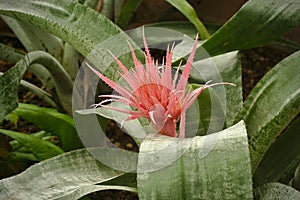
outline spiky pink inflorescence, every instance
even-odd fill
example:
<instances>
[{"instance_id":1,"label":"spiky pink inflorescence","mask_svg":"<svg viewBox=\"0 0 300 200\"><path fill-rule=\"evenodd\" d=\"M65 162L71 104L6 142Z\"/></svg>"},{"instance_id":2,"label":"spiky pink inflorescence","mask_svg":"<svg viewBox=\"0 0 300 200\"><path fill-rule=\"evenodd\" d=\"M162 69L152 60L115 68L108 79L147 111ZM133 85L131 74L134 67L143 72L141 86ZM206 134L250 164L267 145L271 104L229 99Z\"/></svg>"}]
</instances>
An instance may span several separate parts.
<instances>
[{"instance_id":1,"label":"spiky pink inflorescence","mask_svg":"<svg viewBox=\"0 0 300 200\"><path fill-rule=\"evenodd\" d=\"M110 98L96 105L97 106L107 107L114 110L125 113L130 116L124 121L136 119L142 117L147 118L151 123L161 134L173 137L177 137L176 128L176 123L180 120L179 130L180 129L179 137L181 138L185 137L185 114L187 110L193 103L204 89L219 84L228 84L226 83L220 83L208 85L208 82L203 86L192 91L186 91L186 87L192 66L193 59L196 51L198 36L196 38L193 48L181 75L179 73L179 66L173 78L172 76L172 49L167 51L165 60L160 67L151 56L145 37L143 36L146 62L145 66L137 59L133 49L129 43L129 45L135 67L133 69L129 70L122 64L120 60L112 54L115 61L122 70L121 77L128 83L129 87L124 87L109 79L88 65L91 70L95 73L107 84L116 91L120 95L100 95L100 97ZM135 110L125 110L106 105L104 103L113 101L123 103L131 106Z\"/></svg>"}]
</instances>

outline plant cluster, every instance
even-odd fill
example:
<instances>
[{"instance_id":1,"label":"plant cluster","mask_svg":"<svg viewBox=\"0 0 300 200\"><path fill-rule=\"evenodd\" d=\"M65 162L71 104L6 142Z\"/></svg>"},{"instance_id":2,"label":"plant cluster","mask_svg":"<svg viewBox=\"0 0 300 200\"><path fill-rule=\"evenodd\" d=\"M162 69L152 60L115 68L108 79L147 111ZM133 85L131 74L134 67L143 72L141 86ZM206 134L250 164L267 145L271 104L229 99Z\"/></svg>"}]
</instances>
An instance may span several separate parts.
<instances>
[{"instance_id":1,"label":"plant cluster","mask_svg":"<svg viewBox=\"0 0 300 200\"><path fill-rule=\"evenodd\" d=\"M244 102L242 95L242 68L239 54L240 50L277 42L286 32L300 24L300 2L296 0L249 0L221 27L209 29L200 21L193 7L185 0L165 0L187 17L188 22L160 22L144 25L146 36L148 30L172 30L180 33L168 37L138 38L144 41L145 54L129 32L124 32L141 1L83 0L79 1L67 0L0 0L0 13L3 20L9 26L26 49L26 54L0 42L0 59L15 64L0 76L0 119L16 123L21 118L36 125L41 131L32 134L0 129L0 133L11 138L10 145L12 149L1 159L2 163L18 162L25 163L28 168L22 173L0 180L0 199L80 199L92 192L111 189L137 192L140 199L254 199L300 199L300 155L299 134L300 122L297 117L300 111L300 45L293 44L293 53L273 67L256 85ZM104 145L86 147L85 136L90 137L97 127L107 124L107 118L119 123L124 131L133 138L139 148L138 153ZM84 69L90 72L90 81L97 84L99 80L91 72L91 68L116 94L101 94L105 99L94 108L88 107L96 94L90 95L83 82L78 82ZM160 66L152 57L145 40L151 44L161 43L173 45ZM48 104L51 108L40 107L33 104L17 103L19 87L25 88ZM28 70L42 82L43 87L39 87L22 79ZM116 35L119 39L116 48L105 42ZM216 81L216 76L233 85L222 85L208 82L209 80ZM107 63L106 56L111 57L112 63ZM192 39L199 33L199 41ZM209 57L203 57L204 49ZM141 37L141 28L136 30ZM117 53L124 48L126 53ZM100 44L106 44L105 51ZM215 70L206 69L215 66ZM199 110L191 109L195 105Z\"/></svg>"}]
</instances>

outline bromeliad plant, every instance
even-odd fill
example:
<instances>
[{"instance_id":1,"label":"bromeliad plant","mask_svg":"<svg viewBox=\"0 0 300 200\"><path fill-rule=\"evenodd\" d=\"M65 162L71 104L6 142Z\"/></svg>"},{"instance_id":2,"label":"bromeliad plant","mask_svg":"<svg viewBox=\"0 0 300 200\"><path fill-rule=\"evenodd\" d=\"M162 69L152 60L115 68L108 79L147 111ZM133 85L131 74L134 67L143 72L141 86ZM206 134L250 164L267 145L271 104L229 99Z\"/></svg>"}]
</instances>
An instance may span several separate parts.
<instances>
[{"instance_id":1,"label":"bromeliad plant","mask_svg":"<svg viewBox=\"0 0 300 200\"><path fill-rule=\"evenodd\" d=\"M185 138L185 123L186 111L194 102L204 89L221 84L231 84L229 83L221 83L209 84L209 81L203 86L192 91L191 90L186 91L188 80L192 66L193 60L197 45L198 35L196 38L193 48L181 75L179 73L180 65L177 69L173 79L172 74L172 50L167 50L166 61L160 67L151 56L144 34L143 33L143 38L146 56L146 62L145 67L137 58L132 47L131 48L131 52L135 68L128 70L118 58L113 56L116 62L124 73L120 76L129 84L130 88L124 87L109 79L88 65L92 71L98 75L98 77L106 83L120 95L101 95L98 97L111 98L95 105L96 107L100 106L128 114L130 115L123 122L140 118L147 118L155 128L158 131L162 134L173 137L177 137L176 124L180 119L180 129L179 138ZM105 105L106 102L118 102L132 107L136 110L126 110Z\"/></svg>"},{"instance_id":2,"label":"bromeliad plant","mask_svg":"<svg viewBox=\"0 0 300 200\"><path fill-rule=\"evenodd\" d=\"M252 199L254 194L257 199L264 199L273 196L292 199L299 199L299 192L287 185L290 180L293 187L298 188L299 173L295 171L299 164L299 150L297 130L299 119L292 122L300 110L299 78L300 52L297 51L279 63L261 79L243 103L242 98L241 67L237 50L258 46L275 40L300 22L300 6L298 0L290 0L286 2L270 0L264 1L250 0L225 24L212 35L208 36L193 9L186 1L169 0L168 2L180 10L196 26L201 38L205 40L200 44L213 58L200 60L193 68L200 71L211 61L215 62L223 79L236 85L236 87L226 86L226 105L221 107L226 115L224 127L214 129L214 133L198 130L204 135L191 138L179 138L164 136L169 135L175 136L174 123L181 115L181 127L184 116L177 113L178 109L173 113L166 112L169 108L158 106L148 107L148 118L155 126L161 119L172 128L164 128L161 132L165 134L141 139L137 137L139 120L132 120L124 123L123 127L135 140L139 146L139 153L110 148L88 148L61 154L59 148L55 152L61 155L46 160L29 168L24 173L0 181L0 198L25 199L77 199L91 192L109 189L117 189L138 192L139 199ZM105 52L95 46L116 34L123 31L104 16L74 1L42 0L0 0L0 13L37 27L66 41L84 56L89 56L89 60L100 69L101 58ZM224 104L222 100L213 95L213 88L202 91L206 86L184 93L186 79L191 77L192 85L204 83L204 80L191 70L190 77L188 71L194 51L197 58L199 51L194 50L183 68L181 78L177 72L179 82L165 88L142 87L136 91L145 95L144 90L158 89L170 95L169 105L186 100L192 101L199 92L200 124L210 124L210 113L206 113L205 106L209 107L215 99ZM34 57L29 55L17 65L0 77L1 103L1 119L15 108L16 90L21 78ZM112 96L116 101L128 103L142 111L144 107L108 79L116 81L113 66L97 74L125 98ZM95 114L118 120L103 102L99 108L76 111L73 115L89 122L90 116ZM180 42L173 50L179 49L175 60L184 59L192 47L186 44L185 35L175 38ZM166 26L195 33L195 29L190 25L174 23L154 24L162 27ZM167 54L165 67L158 78L169 80L168 76L171 63L171 55ZM149 75L147 70L134 58L137 69L135 78L141 78L140 75ZM125 5L125 13L138 6L138 1L129 0ZM129 66L132 61L129 54L116 59ZM123 78L128 80L130 87L139 87L131 82L126 68L120 65L124 73ZM144 112L129 110L130 119L141 116ZM123 38L119 45L123 47L127 46L126 41L131 39L124 34L120 34ZM180 113L184 113L189 104L180 104ZM27 140L12 133L8 133L20 142ZM146 50L146 63L152 63L150 55ZM172 86L183 90L172 93ZM207 79L214 80L215 74L211 73ZM98 160L109 160L112 166ZM161 104L165 101L157 99ZM41 154L36 154L42 160ZM156 128L161 130L161 125Z\"/></svg>"}]
</instances>

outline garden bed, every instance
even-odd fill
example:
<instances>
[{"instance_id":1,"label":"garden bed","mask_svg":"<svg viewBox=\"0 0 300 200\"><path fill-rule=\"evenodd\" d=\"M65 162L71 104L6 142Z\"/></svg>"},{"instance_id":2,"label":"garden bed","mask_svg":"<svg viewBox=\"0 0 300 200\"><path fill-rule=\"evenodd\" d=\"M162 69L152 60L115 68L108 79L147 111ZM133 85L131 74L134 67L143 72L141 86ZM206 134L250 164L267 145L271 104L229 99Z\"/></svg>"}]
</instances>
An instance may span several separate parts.
<instances>
[{"instance_id":1,"label":"garden bed","mask_svg":"<svg viewBox=\"0 0 300 200\"><path fill-rule=\"evenodd\" d=\"M259 80L275 65L284 58L291 54L291 52L285 49L266 46L240 51L242 66L243 92L244 99ZM128 135L122 132L116 124L111 120L107 129L107 137L117 146L124 149L138 152L138 147ZM88 195L91 199L108 200L120 199L133 200L138 199L138 196L134 193L124 191L112 190L105 191L100 191ZM21 119L18 122L17 126L14 124L5 120L0 126L0 128L29 133L29 134L39 130L36 126ZM19 101L22 102L35 104L41 106L49 107L50 106L31 93L23 89L20 89L19 94ZM13 38L4 37L3 41L22 50L22 46L18 41ZM28 72L24 77L24 79L37 85L41 85L39 81L35 76ZM10 138L0 135L2 143L1 148L6 148L5 151L10 151L9 142ZM0 71L4 72L10 68L13 64L0 61ZM23 168L21 168L13 173L5 174L8 176L15 174L20 173Z\"/></svg>"}]
</instances>

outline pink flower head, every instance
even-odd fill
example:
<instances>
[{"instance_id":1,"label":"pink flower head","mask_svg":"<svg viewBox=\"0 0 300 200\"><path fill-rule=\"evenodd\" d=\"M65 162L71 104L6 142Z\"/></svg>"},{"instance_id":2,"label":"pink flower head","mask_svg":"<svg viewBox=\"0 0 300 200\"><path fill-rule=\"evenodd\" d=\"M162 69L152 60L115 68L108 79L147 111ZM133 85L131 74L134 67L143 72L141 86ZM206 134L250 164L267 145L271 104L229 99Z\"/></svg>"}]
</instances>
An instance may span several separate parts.
<instances>
[{"instance_id":1,"label":"pink flower head","mask_svg":"<svg viewBox=\"0 0 300 200\"><path fill-rule=\"evenodd\" d=\"M158 132L164 135L173 137L177 137L176 128L176 123L180 121L179 129L180 129L179 137L181 138L185 137L185 114L187 110L193 103L201 92L205 89L212 86L220 84L228 84L226 83L219 83L208 85L208 82L203 86L192 91L186 89L197 45L198 36L196 37L193 48L181 75L179 73L179 67L178 67L174 76L172 76L172 50L167 49L166 57L161 66L152 58L144 35L143 36L145 52L145 66L137 59L133 49L129 43L129 45L135 67L129 70L122 64L120 60L112 54L115 61L119 66L123 73L120 73L121 77L127 82L129 87L122 86L104 76L104 75L89 66L90 69L99 76L99 78L116 91L120 95L100 95L100 97L110 98L96 105L96 107L100 106L109 108L130 115L124 121L136 119L142 117L147 118ZM107 102L120 102L131 106L134 110L128 110L117 108L103 104Z\"/></svg>"}]
</instances>

